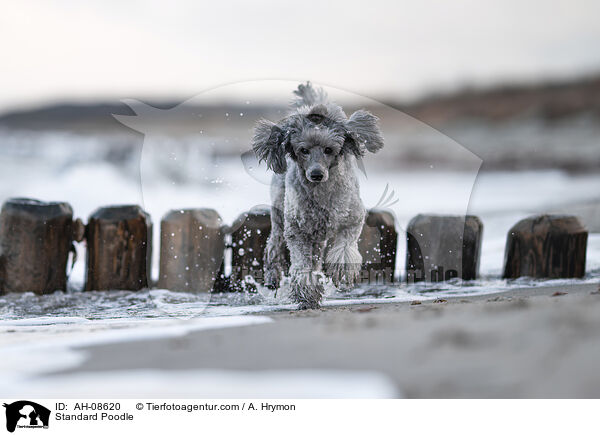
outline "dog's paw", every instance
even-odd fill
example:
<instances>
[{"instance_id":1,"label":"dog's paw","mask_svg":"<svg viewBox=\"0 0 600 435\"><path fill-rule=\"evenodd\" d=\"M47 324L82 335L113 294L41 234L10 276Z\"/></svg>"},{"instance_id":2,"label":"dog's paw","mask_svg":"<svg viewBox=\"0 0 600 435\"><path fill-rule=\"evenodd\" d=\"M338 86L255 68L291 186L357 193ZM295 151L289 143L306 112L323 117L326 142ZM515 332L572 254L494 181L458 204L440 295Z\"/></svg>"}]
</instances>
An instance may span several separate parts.
<instances>
[{"instance_id":1,"label":"dog's paw","mask_svg":"<svg viewBox=\"0 0 600 435\"><path fill-rule=\"evenodd\" d=\"M321 274L313 272L296 272L292 274L290 283L292 299L299 304L299 309L312 309L319 308L324 291L323 281L323 277Z\"/></svg>"}]
</instances>

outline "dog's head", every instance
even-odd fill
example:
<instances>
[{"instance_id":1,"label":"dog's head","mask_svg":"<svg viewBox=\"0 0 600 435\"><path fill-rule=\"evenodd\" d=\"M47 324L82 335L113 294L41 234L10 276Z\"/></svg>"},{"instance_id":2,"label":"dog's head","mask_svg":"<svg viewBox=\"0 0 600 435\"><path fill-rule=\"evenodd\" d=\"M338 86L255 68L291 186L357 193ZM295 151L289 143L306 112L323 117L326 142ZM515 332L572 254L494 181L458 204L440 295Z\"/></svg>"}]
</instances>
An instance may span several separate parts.
<instances>
[{"instance_id":1,"label":"dog's head","mask_svg":"<svg viewBox=\"0 0 600 435\"><path fill-rule=\"evenodd\" d=\"M287 169L287 156L294 160L309 181L313 183L327 182L329 176L329 170L337 165L342 158L352 155L358 158L364 155L365 151L376 152L383 147L383 139L378 123L378 119L372 114L363 110L356 111L348 118L339 106L326 102L326 95L322 90L314 91L308 82L307 85L301 85L295 93L299 98L296 103L297 107L292 114L277 123L266 120L259 121L256 127L252 146L259 160L267 163L268 167L276 173L284 173Z\"/></svg>"}]
</instances>

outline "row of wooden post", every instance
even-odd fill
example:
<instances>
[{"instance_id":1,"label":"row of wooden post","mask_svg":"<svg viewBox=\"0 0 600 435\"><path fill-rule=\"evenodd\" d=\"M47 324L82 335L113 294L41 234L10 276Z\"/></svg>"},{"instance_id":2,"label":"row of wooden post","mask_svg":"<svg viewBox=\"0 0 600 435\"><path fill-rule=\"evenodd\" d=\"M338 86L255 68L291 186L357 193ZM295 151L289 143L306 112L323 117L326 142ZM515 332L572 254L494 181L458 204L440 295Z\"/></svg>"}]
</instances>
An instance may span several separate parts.
<instances>
[{"instance_id":1,"label":"row of wooden post","mask_svg":"<svg viewBox=\"0 0 600 435\"><path fill-rule=\"evenodd\" d=\"M0 216L0 294L11 292L32 292L43 294L66 289L69 252L74 252L74 242L87 242L85 291L116 289L137 290L151 286L152 223L149 215L137 205L102 207L92 214L86 226L78 219L73 220L72 207L66 203L49 203L15 197L4 204ZM211 209L172 210L161 220L159 287L177 291L236 291L262 281L263 255L270 229L270 210L255 209L241 215L230 227L224 226L218 213ZM410 221L407 230L406 278L408 282L428 281L433 282L455 278L474 279L478 276L483 228L481 220L474 216L418 215ZM540 215L520 221L508 233L503 277L512 279L524 276L539 278L578 278L584 276L588 233L576 216ZM394 280L398 235L392 213L380 210L370 210L358 243L363 259L360 282L374 284L389 283ZM231 273L225 276L225 251L231 249Z\"/></svg>"}]
</instances>

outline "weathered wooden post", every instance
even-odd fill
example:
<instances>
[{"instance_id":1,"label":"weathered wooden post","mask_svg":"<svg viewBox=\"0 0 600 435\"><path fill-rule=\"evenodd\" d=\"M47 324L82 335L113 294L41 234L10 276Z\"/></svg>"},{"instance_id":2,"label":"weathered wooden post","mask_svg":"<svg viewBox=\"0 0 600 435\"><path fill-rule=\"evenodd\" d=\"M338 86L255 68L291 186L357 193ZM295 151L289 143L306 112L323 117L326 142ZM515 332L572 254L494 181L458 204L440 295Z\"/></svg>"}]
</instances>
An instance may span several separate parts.
<instances>
[{"instance_id":1,"label":"weathered wooden post","mask_svg":"<svg viewBox=\"0 0 600 435\"><path fill-rule=\"evenodd\" d=\"M73 213L70 204L62 202L44 202L32 199L14 198L6 201L2 208L0 216L0 294L12 292L33 292L37 294L45 294L60 290L66 290L68 256L73 242Z\"/></svg>"},{"instance_id":2,"label":"weathered wooden post","mask_svg":"<svg viewBox=\"0 0 600 435\"><path fill-rule=\"evenodd\" d=\"M235 289L240 287L240 283L244 282L247 276L252 276L256 282L263 284L263 266L264 262L263 258L267 240L271 230L270 211L268 208L255 208L239 216L231 227L232 263L231 283Z\"/></svg>"},{"instance_id":3,"label":"weathered wooden post","mask_svg":"<svg viewBox=\"0 0 600 435\"><path fill-rule=\"evenodd\" d=\"M538 278L580 278L584 276L585 272L586 255L588 232L577 217L566 215L538 215L521 220L510 229L508 234L505 253L504 278L517 278L523 276Z\"/></svg>"},{"instance_id":4,"label":"weathered wooden post","mask_svg":"<svg viewBox=\"0 0 600 435\"><path fill-rule=\"evenodd\" d=\"M481 220L475 216L418 215L409 222L407 230L407 251L406 266L407 282L427 281L436 282L458 277L467 280L475 279L478 273L483 227Z\"/></svg>"},{"instance_id":5,"label":"weathered wooden post","mask_svg":"<svg viewBox=\"0 0 600 435\"><path fill-rule=\"evenodd\" d=\"M361 283L390 283L394 281L394 276L398 238L398 234L395 227L394 216L388 211L372 209L368 213L358 243L360 253L363 259L363 263L361 273Z\"/></svg>"},{"instance_id":6,"label":"weathered wooden post","mask_svg":"<svg viewBox=\"0 0 600 435\"><path fill-rule=\"evenodd\" d=\"M204 292L210 292L213 288L224 261L224 253L225 247L224 234L221 228L221 218L215 210L209 209L188 209L184 210L174 210L167 213L161 222L161 235L159 287L177 291Z\"/></svg>"},{"instance_id":7,"label":"weathered wooden post","mask_svg":"<svg viewBox=\"0 0 600 435\"><path fill-rule=\"evenodd\" d=\"M150 281L151 261L152 227L150 216L137 205L124 205L103 207L95 211L90 217L86 228L87 250L86 290L107 290L111 289L138 290L147 287Z\"/></svg>"}]
</instances>

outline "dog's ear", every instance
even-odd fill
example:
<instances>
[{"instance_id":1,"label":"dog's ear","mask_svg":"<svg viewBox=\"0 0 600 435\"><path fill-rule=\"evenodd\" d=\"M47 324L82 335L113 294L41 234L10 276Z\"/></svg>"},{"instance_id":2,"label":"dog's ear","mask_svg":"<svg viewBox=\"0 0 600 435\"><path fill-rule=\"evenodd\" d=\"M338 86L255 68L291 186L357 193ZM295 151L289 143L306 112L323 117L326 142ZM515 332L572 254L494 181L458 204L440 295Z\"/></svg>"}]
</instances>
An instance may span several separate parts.
<instances>
[{"instance_id":1,"label":"dog's ear","mask_svg":"<svg viewBox=\"0 0 600 435\"><path fill-rule=\"evenodd\" d=\"M379 120L376 116L369 112L364 110L358 110L352 114L346 123L346 127L352 137L358 142L357 144L360 149L364 146L368 151L375 153L384 147L384 139L378 123Z\"/></svg>"},{"instance_id":2,"label":"dog's ear","mask_svg":"<svg viewBox=\"0 0 600 435\"><path fill-rule=\"evenodd\" d=\"M344 138L344 143L342 149L342 153L350 152L354 154L358 158L364 156L364 147L360 146L359 140L355 133L350 131L346 131Z\"/></svg>"},{"instance_id":3,"label":"dog's ear","mask_svg":"<svg viewBox=\"0 0 600 435\"><path fill-rule=\"evenodd\" d=\"M259 161L265 161L268 167L278 174L284 173L287 169L286 156L289 149L289 142L290 130L285 122L277 124L267 120L260 120L256 125L252 142L252 147Z\"/></svg>"}]
</instances>

